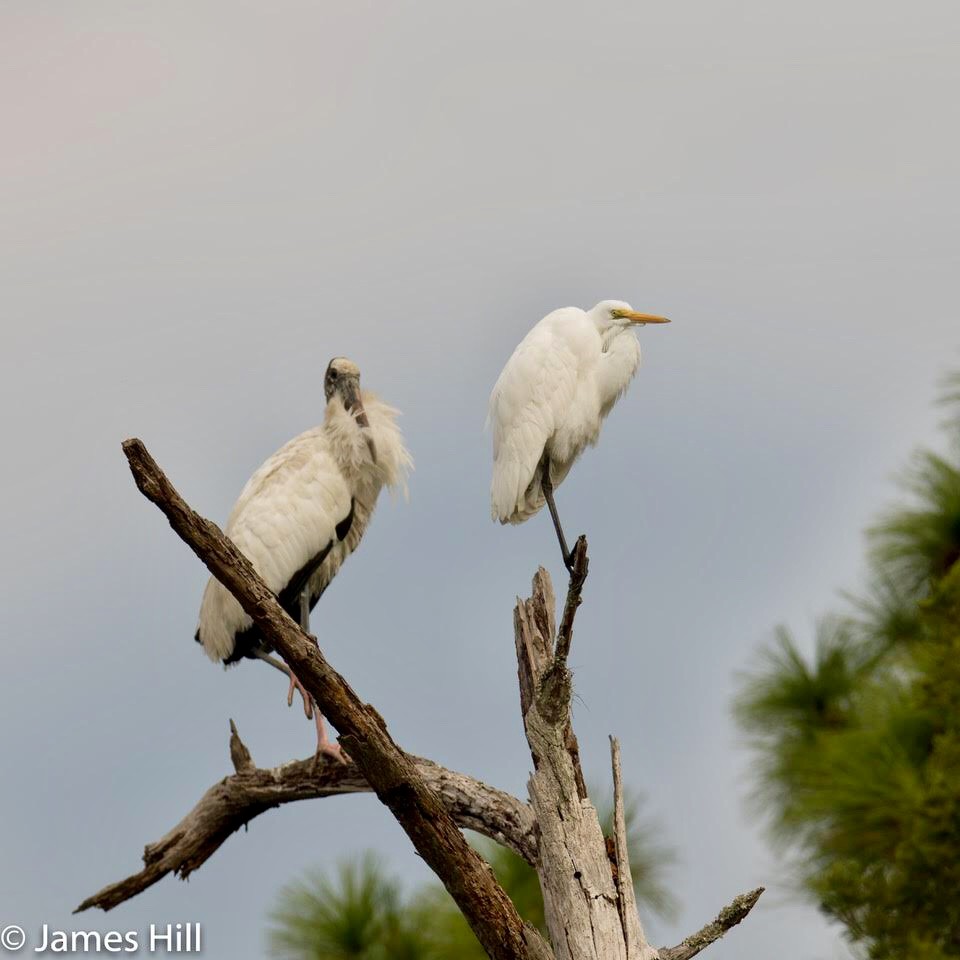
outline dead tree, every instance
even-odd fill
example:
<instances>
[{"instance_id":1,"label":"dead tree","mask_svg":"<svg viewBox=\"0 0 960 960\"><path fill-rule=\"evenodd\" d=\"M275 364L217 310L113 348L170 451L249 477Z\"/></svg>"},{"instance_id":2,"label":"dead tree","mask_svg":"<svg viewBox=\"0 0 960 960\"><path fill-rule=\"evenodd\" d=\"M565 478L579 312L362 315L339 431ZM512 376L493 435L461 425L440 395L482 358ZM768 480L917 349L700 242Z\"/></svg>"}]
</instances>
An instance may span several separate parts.
<instances>
[{"instance_id":1,"label":"dead tree","mask_svg":"<svg viewBox=\"0 0 960 960\"><path fill-rule=\"evenodd\" d=\"M763 888L739 896L710 923L675 947L652 948L646 941L633 895L624 822L619 743L610 738L615 803L614 836L608 847L584 785L570 711L572 676L566 664L588 565L586 540L579 539L559 629L555 626L555 600L549 574L542 568L535 574L531 598L517 602L514 618L522 719L533 763L527 803L469 777L406 753L394 742L379 711L363 702L283 609L246 559L212 522L195 513L183 500L139 440L127 440L123 447L137 486L164 513L175 531L229 590L298 677L340 733L340 742L353 761L346 765L300 760L269 769L257 768L231 720L230 754L236 772L211 786L196 805L166 836L145 848L143 869L87 898L76 911L97 907L108 910L133 897L169 873L185 878L207 860L229 836L263 812L288 802L372 790L391 812L454 899L489 957L499 960L688 960L740 922L757 902ZM550 943L522 919L487 865L465 839L460 828L473 829L514 850L537 870L542 891Z\"/></svg>"}]
</instances>

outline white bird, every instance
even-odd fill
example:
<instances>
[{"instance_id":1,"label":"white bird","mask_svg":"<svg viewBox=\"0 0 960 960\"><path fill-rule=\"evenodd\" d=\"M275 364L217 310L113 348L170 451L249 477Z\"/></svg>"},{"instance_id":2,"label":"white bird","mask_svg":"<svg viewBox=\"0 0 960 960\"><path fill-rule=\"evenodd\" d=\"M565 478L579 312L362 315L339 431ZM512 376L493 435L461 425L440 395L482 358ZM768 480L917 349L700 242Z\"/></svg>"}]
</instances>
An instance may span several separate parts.
<instances>
[{"instance_id":1,"label":"white bird","mask_svg":"<svg viewBox=\"0 0 960 960\"><path fill-rule=\"evenodd\" d=\"M626 302L606 300L587 311L570 306L548 313L521 341L506 364L490 394L488 422L492 425L494 466L491 490L492 518L503 523L522 523L548 504L567 569L571 569L572 559L562 530L553 495L554 488L560 484L586 446L597 443L602 422L629 385L641 362L640 344L630 328L651 323L668 323L665 317L637 312Z\"/></svg>"},{"instance_id":2,"label":"white bird","mask_svg":"<svg viewBox=\"0 0 960 960\"><path fill-rule=\"evenodd\" d=\"M360 370L350 360L334 357L325 372L324 389L327 402L324 423L292 439L266 461L245 484L224 531L277 596L282 606L308 632L309 614L348 556L355 550L366 530L382 487L403 488L412 461L396 423L397 412L360 387ZM203 594L196 637L210 658L230 666L245 657L262 659L289 676L288 705L296 687L303 698L306 715L317 720L318 752L341 758L339 747L328 740L320 712L288 666L270 655L272 649L236 600L220 582L211 577Z\"/></svg>"}]
</instances>

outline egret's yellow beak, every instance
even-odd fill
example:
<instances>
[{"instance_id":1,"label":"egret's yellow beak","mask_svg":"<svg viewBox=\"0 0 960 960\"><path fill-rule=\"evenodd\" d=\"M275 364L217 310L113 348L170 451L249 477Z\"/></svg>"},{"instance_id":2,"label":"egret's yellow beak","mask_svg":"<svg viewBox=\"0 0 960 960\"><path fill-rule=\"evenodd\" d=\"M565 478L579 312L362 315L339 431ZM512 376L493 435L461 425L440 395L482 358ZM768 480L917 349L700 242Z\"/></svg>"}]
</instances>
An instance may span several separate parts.
<instances>
[{"instance_id":1,"label":"egret's yellow beak","mask_svg":"<svg viewBox=\"0 0 960 960\"><path fill-rule=\"evenodd\" d=\"M629 310L616 310L615 315L620 318L629 320L632 323L641 325L649 323L658 324L669 323L670 319L657 315L642 313Z\"/></svg>"}]
</instances>

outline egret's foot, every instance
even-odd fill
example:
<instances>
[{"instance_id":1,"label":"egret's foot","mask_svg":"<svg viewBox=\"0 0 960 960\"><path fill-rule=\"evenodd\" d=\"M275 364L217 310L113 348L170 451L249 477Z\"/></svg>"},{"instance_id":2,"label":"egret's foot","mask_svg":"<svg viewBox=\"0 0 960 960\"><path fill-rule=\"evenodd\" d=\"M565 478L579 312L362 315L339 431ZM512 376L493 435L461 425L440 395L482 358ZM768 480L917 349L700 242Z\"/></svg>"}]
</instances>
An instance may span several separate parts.
<instances>
[{"instance_id":1,"label":"egret's foot","mask_svg":"<svg viewBox=\"0 0 960 960\"><path fill-rule=\"evenodd\" d=\"M571 577L579 576L576 569L575 556L581 541L585 539L582 534L575 542L573 551L564 551L564 563L567 570Z\"/></svg>"}]
</instances>

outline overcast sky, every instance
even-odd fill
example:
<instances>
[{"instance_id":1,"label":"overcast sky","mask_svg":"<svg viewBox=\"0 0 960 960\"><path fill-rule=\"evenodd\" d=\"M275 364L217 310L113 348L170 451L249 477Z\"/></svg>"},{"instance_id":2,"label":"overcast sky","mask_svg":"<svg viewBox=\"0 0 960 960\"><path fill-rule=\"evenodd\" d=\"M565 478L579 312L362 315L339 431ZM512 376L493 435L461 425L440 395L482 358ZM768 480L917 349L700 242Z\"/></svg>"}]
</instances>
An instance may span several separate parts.
<instances>
[{"instance_id":1,"label":"overcast sky","mask_svg":"<svg viewBox=\"0 0 960 960\"><path fill-rule=\"evenodd\" d=\"M563 572L547 516L506 530L488 521L489 437L482 432L488 391L517 341L550 308L618 297L675 321L643 332L644 369L557 497L570 534L589 533L592 568L572 655L578 694L575 721L589 779L607 781L609 732L622 738L625 773L681 857L670 876L683 908L675 922L648 921L655 943L676 943L742 890L770 886L755 914L709 954L715 960L827 960L846 956L838 931L788 895L787 876L746 807L748 757L729 718L736 678L782 620L809 645L813 620L859 582L863 527L895 491L891 478L915 444L936 439L935 380L958 360L957 127L960 21L955 0L709 0L597 3L131 2L8 0L0 12L0 283L3 476L1 747L5 775L0 824L0 922L142 930L150 922L202 921L209 957L261 957L267 912L280 886L306 869L373 847L412 885L428 874L389 815L369 796L302 804L260 817L185 884L170 878L110 915L68 916L83 896L138 869L143 845L163 835L228 767L227 718L233 716L259 765L309 754L313 728L285 705L282 678L254 662L223 673L191 642L205 571L131 484L119 441L140 435L193 506L222 523L247 475L283 441L323 418L322 371L333 354L357 360L366 385L399 407L416 466L408 503L383 501L363 543L314 613L313 626L328 657L384 715L401 745L523 795L530 765L518 713L510 610L540 562Z\"/></svg>"}]
</instances>

